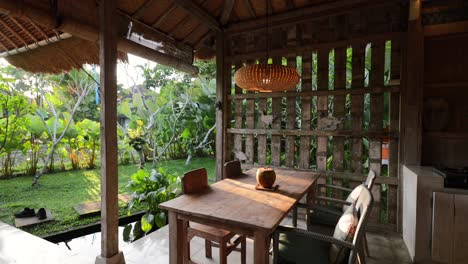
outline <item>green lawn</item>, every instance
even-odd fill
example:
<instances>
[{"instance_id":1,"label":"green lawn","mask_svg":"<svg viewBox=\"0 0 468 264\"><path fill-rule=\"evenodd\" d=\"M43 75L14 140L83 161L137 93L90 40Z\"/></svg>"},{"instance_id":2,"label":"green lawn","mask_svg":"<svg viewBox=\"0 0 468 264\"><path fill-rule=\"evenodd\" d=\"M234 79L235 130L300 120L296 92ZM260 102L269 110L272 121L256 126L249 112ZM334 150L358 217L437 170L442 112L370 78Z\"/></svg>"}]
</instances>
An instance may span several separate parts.
<instances>
[{"instance_id":1,"label":"green lawn","mask_svg":"<svg viewBox=\"0 0 468 264\"><path fill-rule=\"evenodd\" d=\"M31 187L32 177L20 177L7 180L0 180L0 221L13 225L14 221L13 213L20 211L25 207L28 207L37 209L43 207L50 209L56 220L53 222L41 224L33 227L22 229L26 231L39 236L43 236L63 231L99 221L99 216L79 218L77 213L73 210L72 206L78 204L100 199L100 169L91 170L69 171L45 175L39 180L40 186L36 189ZM185 166L185 160L162 161L158 163L158 167L162 167L169 173L176 175L181 175L186 171L201 167L206 167L211 182L215 177L215 158L194 158L189 166ZM129 192L126 186L132 174L137 171L137 165L126 165L124 166L119 166L119 193L125 193ZM120 215L127 214L125 206L121 203ZM153 164L149 163L145 166L149 169L153 168Z\"/></svg>"}]
</instances>

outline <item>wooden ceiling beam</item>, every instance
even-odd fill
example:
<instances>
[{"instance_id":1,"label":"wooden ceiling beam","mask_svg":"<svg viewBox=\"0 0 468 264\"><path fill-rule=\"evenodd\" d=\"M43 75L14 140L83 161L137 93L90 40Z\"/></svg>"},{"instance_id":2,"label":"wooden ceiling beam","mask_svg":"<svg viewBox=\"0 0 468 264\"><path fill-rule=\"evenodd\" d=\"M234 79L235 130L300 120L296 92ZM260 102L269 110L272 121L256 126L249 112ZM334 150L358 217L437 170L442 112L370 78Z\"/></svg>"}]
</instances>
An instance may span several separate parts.
<instances>
[{"instance_id":1,"label":"wooden ceiling beam","mask_svg":"<svg viewBox=\"0 0 468 264\"><path fill-rule=\"evenodd\" d=\"M28 44L24 38L20 35L7 23L1 18L0 19L0 23L4 28L12 34L19 40L23 43L23 45L27 46Z\"/></svg>"},{"instance_id":2,"label":"wooden ceiling beam","mask_svg":"<svg viewBox=\"0 0 468 264\"><path fill-rule=\"evenodd\" d=\"M286 0L286 4L289 10L290 9L294 9L295 7L294 1L292 0Z\"/></svg>"},{"instance_id":3,"label":"wooden ceiling beam","mask_svg":"<svg viewBox=\"0 0 468 264\"><path fill-rule=\"evenodd\" d=\"M146 0L132 15L135 19L139 19L143 16L147 9L153 5L156 0Z\"/></svg>"},{"instance_id":4,"label":"wooden ceiling beam","mask_svg":"<svg viewBox=\"0 0 468 264\"><path fill-rule=\"evenodd\" d=\"M164 53L158 50L146 47L146 46L127 39L123 35L117 39L117 49L122 52L135 54L136 55L190 74L198 74L198 69L189 62L183 59L179 56ZM57 27L56 22L56 18L47 10L42 10L37 8L33 8L20 2L5 0L0 0L0 13L23 19L27 18L32 21L36 21L42 25L53 28ZM56 29L62 32L66 32L74 36L93 42L98 42L100 37L98 27L95 25L91 25L83 22L72 17L63 17L60 25Z\"/></svg>"},{"instance_id":5,"label":"wooden ceiling beam","mask_svg":"<svg viewBox=\"0 0 468 264\"><path fill-rule=\"evenodd\" d=\"M282 13L274 14L269 17L269 27L272 28L284 26L290 24L295 24L315 20L332 15L336 15L348 13L356 9L372 7L380 5L400 3L402 1L394 0L349 0L345 1L334 1L301 8L288 11ZM244 21L230 25L226 30L227 33L232 34L264 29L266 25L265 17L260 17L258 18Z\"/></svg>"},{"instance_id":6,"label":"wooden ceiling beam","mask_svg":"<svg viewBox=\"0 0 468 264\"><path fill-rule=\"evenodd\" d=\"M17 49L19 48L15 42L9 37L1 31L0 32L0 36L7 40L11 45Z\"/></svg>"},{"instance_id":7,"label":"wooden ceiling beam","mask_svg":"<svg viewBox=\"0 0 468 264\"><path fill-rule=\"evenodd\" d=\"M48 39L49 37L42 28L38 25L31 19L29 19L29 21L34 27L44 38L44 39Z\"/></svg>"},{"instance_id":8,"label":"wooden ceiling beam","mask_svg":"<svg viewBox=\"0 0 468 264\"><path fill-rule=\"evenodd\" d=\"M234 6L235 0L225 0L224 7L221 16L220 21L221 25L226 25L229 20L229 19L231 16L232 11Z\"/></svg>"},{"instance_id":9,"label":"wooden ceiling beam","mask_svg":"<svg viewBox=\"0 0 468 264\"><path fill-rule=\"evenodd\" d=\"M177 7L177 5L173 4L169 9L152 24L152 27L157 28L158 28L163 21L171 15L171 14Z\"/></svg>"},{"instance_id":10,"label":"wooden ceiling beam","mask_svg":"<svg viewBox=\"0 0 468 264\"><path fill-rule=\"evenodd\" d=\"M186 16L172 28L169 32L171 37L175 37L179 32L191 19L192 18L190 14Z\"/></svg>"},{"instance_id":11,"label":"wooden ceiling beam","mask_svg":"<svg viewBox=\"0 0 468 264\"><path fill-rule=\"evenodd\" d=\"M178 6L184 9L191 14L196 17L206 26L212 30L219 32L221 32L222 31L220 23L205 10L196 4L191 0L173 0L174 3Z\"/></svg>"},{"instance_id":12,"label":"wooden ceiling beam","mask_svg":"<svg viewBox=\"0 0 468 264\"><path fill-rule=\"evenodd\" d=\"M190 13L189 13L181 20L170 30L169 29L170 35L171 37L175 37L190 21L192 17ZM209 0L205 0L203 1L202 1L201 5L203 5Z\"/></svg>"},{"instance_id":13,"label":"wooden ceiling beam","mask_svg":"<svg viewBox=\"0 0 468 264\"><path fill-rule=\"evenodd\" d=\"M182 42L185 43L187 42L190 37L194 32L200 28L201 24L196 25L192 30L189 30L191 31L187 34L185 34L187 35L183 37Z\"/></svg>"},{"instance_id":14,"label":"wooden ceiling beam","mask_svg":"<svg viewBox=\"0 0 468 264\"><path fill-rule=\"evenodd\" d=\"M245 4L246 5L249 12L251 16L251 17L256 18L257 16L255 11L251 2L251 0L244 0Z\"/></svg>"},{"instance_id":15,"label":"wooden ceiling beam","mask_svg":"<svg viewBox=\"0 0 468 264\"><path fill-rule=\"evenodd\" d=\"M118 14L123 18L133 22L133 31L140 34L146 35L147 38L163 42L174 46L183 51L187 52L191 52L192 48L190 46L179 43L176 40L162 32L131 16L120 10L118 10Z\"/></svg>"},{"instance_id":16,"label":"wooden ceiling beam","mask_svg":"<svg viewBox=\"0 0 468 264\"><path fill-rule=\"evenodd\" d=\"M204 46L204 43L203 43L208 37L212 35L212 31L210 29L209 31L201 36L195 43L196 43L195 46L196 49L201 48L199 47Z\"/></svg>"},{"instance_id":17,"label":"wooden ceiling beam","mask_svg":"<svg viewBox=\"0 0 468 264\"><path fill-rule=\"evenodd\" d=\"M21 24L22 23L15 18L10 16L9 15L9 19L13 21L21 30L31 38L34 42L38 42L39 41L25 26Z\"/></svg>"}]
</instances>

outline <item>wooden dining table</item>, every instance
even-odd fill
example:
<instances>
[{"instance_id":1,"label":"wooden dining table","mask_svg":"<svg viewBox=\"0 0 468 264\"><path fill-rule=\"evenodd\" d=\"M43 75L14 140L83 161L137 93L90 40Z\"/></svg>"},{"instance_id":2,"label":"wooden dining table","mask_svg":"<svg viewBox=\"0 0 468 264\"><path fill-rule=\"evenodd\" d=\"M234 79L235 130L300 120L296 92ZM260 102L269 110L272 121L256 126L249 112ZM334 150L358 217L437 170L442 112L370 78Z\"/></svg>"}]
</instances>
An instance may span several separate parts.
<instances>
[{"instance_id":1,"label":"wooden dining table","mask_svg":"<svg viewBox=\"0 0 468 264\"><path fill-rule=\"evenodd\" d=\"M312 187L318 176L311 172L276 169L276 182L279 186L276 191L266 191L254 189L257 185L256 176L256 169L250 169L238 177L225 179L212 184L203 191L192 195L183 195L164 203L160 204L160 208L169 212L170 264L183 263L183 246L186 242L187 237L183 223L187 221L195 222L231 231L251 237L254 241L254 264L269 263L269 248L272 233L301 198L306 195L311 195Z\"/></svg>"}]
</instances>

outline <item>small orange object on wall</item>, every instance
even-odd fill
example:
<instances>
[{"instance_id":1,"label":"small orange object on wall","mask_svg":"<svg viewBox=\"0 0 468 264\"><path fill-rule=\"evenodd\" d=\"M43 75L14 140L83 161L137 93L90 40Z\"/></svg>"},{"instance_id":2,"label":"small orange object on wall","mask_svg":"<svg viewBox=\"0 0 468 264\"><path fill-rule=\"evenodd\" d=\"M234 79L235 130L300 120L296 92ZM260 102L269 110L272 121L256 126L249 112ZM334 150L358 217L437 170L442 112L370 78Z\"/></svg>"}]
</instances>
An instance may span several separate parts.
<instances>
[{"instance_id":1,"label":"small orange object on wall","mask_svg":"<svg viewBox=\"0 0 468 264\"><path fill-rule=\"evenodd\" d=\"M382 151L381 155L382 159L382 164L387 165L389 164L389 143L390 139L388 137L384 137L382 140ZM386 132L390 131L388 126L383 130Z\"/></svg>"}]
</instances>

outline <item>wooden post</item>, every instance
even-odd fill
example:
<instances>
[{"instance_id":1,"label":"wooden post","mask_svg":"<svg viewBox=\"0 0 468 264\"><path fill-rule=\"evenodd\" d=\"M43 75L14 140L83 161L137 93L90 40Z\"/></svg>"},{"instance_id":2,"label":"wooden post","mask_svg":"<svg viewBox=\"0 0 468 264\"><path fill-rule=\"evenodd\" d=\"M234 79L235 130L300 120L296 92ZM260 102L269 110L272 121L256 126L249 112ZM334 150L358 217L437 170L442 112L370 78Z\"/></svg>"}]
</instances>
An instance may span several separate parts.
<instances>
[{"instance_id":1,"label":"wooden post","mask_svg":"<svg viewBox=\"0 0 468 264\"><path fill-rule=\"evenodd\" d=\"M357 89L364 87L365 65L365 46L366 45L362 44L352 46L352 78L351 89ZM356 94L351 96L351 130L358 133L362 131L363 127L363 113L364 101L363 94ZM351 138L351 154L350 173L362 173L363 140L362 137Z\"/></svg>"},{"instance_id":2,"label":"wooden post","mask_svg":"<svg viewBox=\"0 0 468 264\"><path fill-rule=\"evenodd\" d=\"M329 50L323 49L319 49L317 56L317 90L328 90L329 82ZM317 159L317 169L320 171L327 171L328 145L328 137L319 136L317 139L317 151L316 155ZM317 96L317 118L318 122L317 129L323 129L323 125L320 121L328 117L328 96Z\"/></svg>"},{"instance_id":3,"label":"wooden post","mask_svg":"<svg viewBox=\"0 0 468 264\"><path fill-rule=\"evenodd\" d=\"M271 165L280 167L281 163L281 136L275 135L271 137ZM272 98L272 113L273 117L272 128L275 129L281 129L282 117L282 98ZM277 65L281 65L282 61L281 57L276 56L272 58L273 64Z\"/></svg>"},{"instance_id":4,"label":"wooden post","mask_svg":"<svg viewBox=\"0 0 468 264\"><path fill-rule=\"evenodd\" d=\"M295 129L296 125L296 97L286 97L286 129ZM296 147L295 142L296 136L287 136L285 144L285 163L286 167L294 168L295 151ZM296 57L288 57L287 60L288 66L296 68L297 64Z\"/></svg>"},{"instance_id":5,"label":"wooden post","mask_svg":"<svg viewBox=\"0 0 468 264\"><path fill-rule=\"evenodd\" d=\"M335 62L334 64L335 68L334 72L335 76L334 83L334 90L341 90L346 89L346 66L347 52L346 48L335 48ZM345 137L333 137L333 171L340 172L344 172L344 149ZM341 122L337 128L337 130L344 130L345 106L346 95L338 95L334 97L334 103L333 116L336 118L341 120ZM333 184L341 186L343 185L343 180L339 179L333 179ZM343 198L343 192L338 190L335 194L335 197L341 199Z\"/></svg>"},{"instance_id":6,"label":"wooden post","mask_svg":"<svg viewBox=\"0 0 468 264\"><path fill-rule=\"evenodd\" d=\"M225 142L226 138L226 121L228 115L227 112L231 110L227 108L227 94L226 90L227 84L227 74L231 74L231 73L226 66L225 59L225 36L223 32L219 32L216 36L216 65L217 69L216 76L216 98L217 102L216 121L216 180L223 180L223 166L226 160L227 153L226 153L228 142Z\"/></svg>"},{"instance_id":7,"label":"wooden post","mask_svg":"<svg viewBox=\"0 0 468 264\"><path fill-rule=\"evenodd\" d=\"M421 4L421 0L412 0L409 7L410 11L408 30L403 46L402 53L402 58L406 61L402 65L402 79L400 115L400 174L401 176L402 165L418 165L421 163L422 119L423 75L424 69L424 34L420 16ZM402 232L402 204L403 200L402 189L404 188L399 188L397 227L398 231ZM402 181L400 177L399 183L401 187Z\"/></svg>"},{"instance_id":8,"label":"wooden post","mask_svg":"<svg viewBox=\"0 0 468 264\"><path fill-rule=\"evenodd\" d=\"M258 164L261 165L266 165L267 142L267 135L257 135L258 149L257 147L258 159ZM267 115L267 99L263 98L259 98L258 101L258 112L259 116L260 116L262 112L262 115ZM268 129L268 127L266 123L259 118L259 120L257 123L257 128L260 129ZM266 59L260 59L259 63L268 63L268 58L264 58Z\"/></svg>"},{"instance_id":9,"label":"wooden post","mask_svg":"<svg viewBox=\"0 0 468 264\"><path fill-rule=\"evenodd\" d=\"M243 99L238 99L240 100L234 100L235 109L234 110L234 122L235 120L234 127L237 128L242 128L243 120L242 108L243 104ZM234 144L233 148L236 153L239 153L243 151L243 146L242 135L240 134L235 134L233 138L234 138ZM241 88L236 84L235 87L235 94L241 94L243 93ZM237 62L236 64L235 62L235 69L236 71L242 67L242 63Z\"/></svg>"},{"instance_id":10,"label":"wooden post","mask_svg":"<svg viewBox=\"0 0 468 264\"><path fill-rule=\"evenodd\" d=\"M369 81L371 87L382 87L384 84L385 49L385 41L375 41L371 43L371 69ZM382 132L383 130L383 118L384 102L383 94L370 94L370 112L369 131ZM382 166L382 138L369 138L369 169L373 170L377 176L381 176ZM379 184L375 184L372 190L374 201L373 209L370 215L370 219L380 223L381 218L380 213L381 188Z\"/></svg>"},{"instance_id":11,"label":"wooden post","mask_svg":"<svg viewBox=\"0 0 468 264\"><path fill-rule=\"evenodd\" d=\"M308 91L312 90L312 53L304 53L302 57L302 84L301 91ZM306 136L300 136L299 168L304 169L310 169L310 148L311 142L310 137ZM302 106L301 119L301 130L311 130L311 97L306 97L302 96L301 99Z\"/></svg>"},{"instance_id":12,"label":"wooden post","mask_svg":"<svg viewBox=\"0 0 468 264\"><path fill-rule=\"evenodd\" d=\"M392 40L391 45L391 82L400 82L401 74L401 47L400 40ZM388 218L388 223L397 225L398 209L398 186L389 185L388 187L387 208ZM400 131L400 93L390 93L390 131L396 133ZM389 177L399 177L398 169L399 159L399 140L395 138L391 138L389 141L389 162L388 173Z\"/></svg>"},{"instance_id":13,"label":"wooden post","mask_svg":"<svg viewBox=\"0 0 468 264\"><path fill-rule=\"evenodd\" d=\"M119 252L118 239L118 157L117 134L117 79L116 75L117 67L117 47L116 16L116 2L112 0L101 0L99 7L100 31L99 39L100 45L100 63L101 77L100 81L101 93L101 202L101 255L96 257L96 263L103 264L120 264L125 263L123 253Z\"/></svg>"},{"instance_id":14,"label":"wooden post","mask_svg":"<svg viewBox=\"0 0 468 264\"><path fill-rule=\"evenodd\" d=\"M401 123L401 164L410 165L419 165L421 161L422 106L422 97L424 62L424 34L420 16L421 0L412 0L410 3L410 13L407 36L406 57L406 65L404 75L405 84L402 90Z\"/></svg>"}]
</instances>

